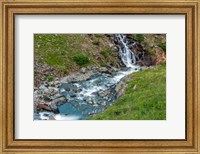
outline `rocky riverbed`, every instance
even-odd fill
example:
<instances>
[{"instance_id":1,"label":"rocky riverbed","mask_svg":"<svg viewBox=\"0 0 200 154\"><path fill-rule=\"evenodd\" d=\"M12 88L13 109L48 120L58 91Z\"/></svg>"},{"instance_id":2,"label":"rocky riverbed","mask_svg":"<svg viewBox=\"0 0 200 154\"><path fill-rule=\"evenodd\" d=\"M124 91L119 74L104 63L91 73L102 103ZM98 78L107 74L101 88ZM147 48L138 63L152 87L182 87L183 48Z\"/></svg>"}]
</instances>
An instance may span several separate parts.
<instances>
[{"instance_id":1,"label":"rocky riverbed","mask_svg":"<svg viewBox=\"0 0 200 154\"><path fill-rule=\"evenodd\" d=\"M70 75L63 78L58 78L54 81L49 82L45 81L44 84L40 85L38 89L35 89L34 94L34 119L37 120L54 120L61 117L64 119L86 119L87 117L94 116L104 110L114 102L117 98L121 97L124 93L126 86L125 82L128 80L128 76L130 73L140 71L140 67L136 67L131 69L125 68L120 70L114 69L112 73L106 67L97 67L93 67L83 68L78 72Z\"/></svg>"}]
</instances>

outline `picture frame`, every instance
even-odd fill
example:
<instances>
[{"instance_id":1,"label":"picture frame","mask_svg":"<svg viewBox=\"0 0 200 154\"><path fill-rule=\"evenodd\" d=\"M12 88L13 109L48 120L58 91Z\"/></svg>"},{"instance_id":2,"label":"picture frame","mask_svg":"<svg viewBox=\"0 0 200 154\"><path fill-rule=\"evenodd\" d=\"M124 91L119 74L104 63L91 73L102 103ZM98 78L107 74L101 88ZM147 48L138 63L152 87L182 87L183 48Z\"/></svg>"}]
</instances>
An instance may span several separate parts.
<instances>
[{"instance_id":1,"label":"picture frame","mask_svg":"<svg viewBox=\"0 0 200 154\"><path fill-rule=\"evenodd\" d=\"M19 0L11 1L4 0L0 2L1 13L0 24L0 56L1 60L0 67L0 82L0 96L1 100L0 107L0 120L1 152L6 154L11 153L61 153L199 153L200 143L200 125L199 118L200 114L199 107L199 91L200 85L199 70L200 52L199 47L200 41L199 32L200 34L199 20L200 12L199 8L200 0L194 0L185 1L179 0L147 0L143 1L135 0L127 0L123 1L119 0L110 0L106 1L92 0L94 1L86 0L81 1L77 0L72 1L68 0L39 0L35 1L31 0ZM149 139L144 140L140 139L118 139L100 140L83 139L65 140L53 139L49 140L45 139L40 140L34 139L15 139L15 123L14 125L15 119L15 72L14 67L15 63L14 59L15 55L15 44L14 37L15 30L14 26L15 22L15 16L20 14L25 14L29 15L34 14L43 14L47 15L58 14L122 14L142 14L164 15L168 14L172 15L183 14L186 18L186 50L187 62L186 69L186 109L185 113L186 117L186 139L163 139L159 140Z\"/></svg>"}]
</instances>

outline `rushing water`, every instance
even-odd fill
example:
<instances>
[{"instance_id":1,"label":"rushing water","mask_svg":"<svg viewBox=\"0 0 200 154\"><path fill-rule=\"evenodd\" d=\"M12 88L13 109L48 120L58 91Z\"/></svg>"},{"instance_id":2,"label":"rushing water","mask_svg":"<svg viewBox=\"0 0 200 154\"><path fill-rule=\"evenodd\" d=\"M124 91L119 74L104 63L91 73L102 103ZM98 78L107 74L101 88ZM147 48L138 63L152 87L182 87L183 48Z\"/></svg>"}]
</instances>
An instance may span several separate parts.
<instances>
[{"instance_id":1,"label":"rushing water","mask_svg":"<svg viewBox=\"0 0 200 154\"><path fill-rule=\"evenodd\" d=\"M88 80L75 83L66 84L62 84L60 88L60 92L65 96L68 101L64 104L58 107L60 114L55 115L49 112L41 112L39 116L41 120L42 119L48 119L48 117L53 116L57 120L70 120L85 119L91 116L93 116L101 112L111 105L117 99L116 84L124 77L132 73L140 70L140 67L135 64L138 58L135 53L130 49L135 45L136 41L131 43L127 41L126 35L120 34L116 34L115 37L118 43L119 47L119 54L123 63L126 67L117 72L113 72L112 74L106 74L104 73L99 75L99 74L93 76Z\"/></svg>"}]
</instances>

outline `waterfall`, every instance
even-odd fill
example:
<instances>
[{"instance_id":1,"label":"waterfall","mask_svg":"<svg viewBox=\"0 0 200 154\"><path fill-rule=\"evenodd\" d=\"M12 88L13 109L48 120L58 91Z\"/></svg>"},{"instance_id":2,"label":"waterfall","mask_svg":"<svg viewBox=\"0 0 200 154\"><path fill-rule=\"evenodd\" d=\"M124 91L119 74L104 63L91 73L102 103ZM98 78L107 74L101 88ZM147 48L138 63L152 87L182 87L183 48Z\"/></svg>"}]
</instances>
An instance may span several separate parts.
<instances>
[{"instance_id":1,"label":"waterfall","mask_svg":"<svg viewBox=\"0 0 200 154\"><path fill-rule=\"evenodd\" d=\"M93 70L97 73L93 75L88 79L74 82L66 83L62 83L59 90L62 95L66 98L67 102L61 105L58 105L59 114L55 114L51 112L45 112L35 113L34 119L43 120L48 120L53 117L53 119L58 120L71 120L86 119L89 117L94 116L102 112L116 100L121 89L115 87L122 81L122 79L126 76L134 72L137 72L141 70L140 66L136 65L136 61L140 59L131 49L135 46L137 42L133 40L129 40L124 34L115 34L115 38L119 47L119 54L123 63L128 68L121 68L120 70L114 71L111 74L100 72ZM77 75L86 75L80 73Z\"/></svg>"},{"instance_id":2,"label":"waterfall","mask_svg":"<svg viewBox=\"0 0 200 154\"><path fill-rule=\"evenodd\" d=\"M136 42L131 43L133 44L127 44L129 43L126 37L126 35L122 34L116 34L115 36L119 45L119 54L124 65L127 67L135 68L136 66L136 59L138 59L137 55L129 48L133 47L136 43Z\"/></svg>"}]
</instances>

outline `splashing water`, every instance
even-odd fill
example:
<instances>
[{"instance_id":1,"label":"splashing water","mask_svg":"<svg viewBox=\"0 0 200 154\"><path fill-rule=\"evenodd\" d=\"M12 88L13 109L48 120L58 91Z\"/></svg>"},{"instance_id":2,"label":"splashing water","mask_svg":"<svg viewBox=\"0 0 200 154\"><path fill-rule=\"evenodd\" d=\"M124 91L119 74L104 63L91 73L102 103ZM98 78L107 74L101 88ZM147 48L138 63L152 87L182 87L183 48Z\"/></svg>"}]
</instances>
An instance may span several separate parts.
<instances>
[{"instance_id":1,"label":"splashing water","mask_svg":"<svg viewBox=\"0 0 200 154\"><path fill-rule=\"evenodd\" d=\"M121 34L117 34L115 35L117 40L119 43L119 53L122 61L126 67L136 68L134 67L136 67L135 63L136 65L136 56L134 52L130 50L131 49L129 48L134 46L136 42L134 42L130 45L128 45L128 42L125 35Z\"/></svg>"},{"instance_id":2,"label":"splashing water","mask_svg":"<svg viewBox=\"0 0 200 154\"><path fill-rule=\"evenodd\" d=\"M63 105L62 104L59 108L60 114L54 115L51 115L52 113L40 113L40 119L47 120L48 120L48 115L53 116L55 120L73 120L84 119L92 115L93 114L97 114L101 112L107 108L107 106L111 105L115 100L116 99L113 92L113 89L122 78L134 72L140 71L140 66L136 65L136 61L139 59L132 49L136 43L137 42L128 42L126 35L120 34L115 34L115 37L119 46L119 53L121 60L123 63L127 68L121 70L113 73L112 75L104 74L98 75L88 80L83 81L75 83L67 84L61 86L60 91L68 100L68 102ZM72 98L70 95L70 93L65 91L66 86L76 90L77 92L78 88L81 91L71 94L73 95L75 94L76 96ZM99 96L99 94L103 91L109 91L109 98L107 98Z\"/></svg>"}]
</instances>

